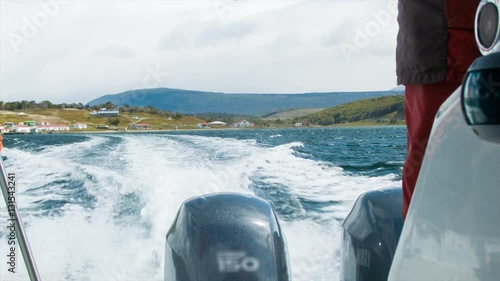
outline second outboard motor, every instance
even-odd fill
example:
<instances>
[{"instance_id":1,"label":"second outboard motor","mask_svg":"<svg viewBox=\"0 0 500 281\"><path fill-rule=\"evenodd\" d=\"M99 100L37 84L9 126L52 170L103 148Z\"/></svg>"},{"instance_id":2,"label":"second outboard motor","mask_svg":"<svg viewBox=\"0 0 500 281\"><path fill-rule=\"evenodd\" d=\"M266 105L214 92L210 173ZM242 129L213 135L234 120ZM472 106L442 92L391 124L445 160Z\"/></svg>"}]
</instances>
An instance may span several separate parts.
<instances>
[{"instance_id":1,"label":"second outboard motor","mask_svg":"<svg viewBox=\"0 0 500 281\"><path fill-rule=\"evenodd\" d=\"M269 203L257 197L239 194L221 193L197 197L187 200L181 205L176 218L166 236L165 261L165 281L289 281L289 267L284 239L276 216Z\"/></svg>"},{"instance_id":2,"label":"second outboard motor","mask_svg":"<svg viewBox=\"0 0 500 281\"><path fill-rule=\"evenodd\" d=\"M359 197L350 213L344 222L343 226L342 241L342 253L340 281L386 281L389 273L391 264L402 229L403 224L402 209L402 188L396 188L366 192Z\"/></svg>"}]
</instances>

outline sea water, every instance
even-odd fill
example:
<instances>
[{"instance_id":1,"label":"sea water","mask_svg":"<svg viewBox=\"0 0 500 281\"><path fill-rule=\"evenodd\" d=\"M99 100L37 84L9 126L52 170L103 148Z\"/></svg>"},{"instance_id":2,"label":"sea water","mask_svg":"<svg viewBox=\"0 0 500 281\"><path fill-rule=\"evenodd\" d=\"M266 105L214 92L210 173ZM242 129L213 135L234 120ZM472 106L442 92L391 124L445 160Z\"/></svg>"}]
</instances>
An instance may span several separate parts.
<instances>
[{"instance_id":1,"label":"sea water","mask_svg":"<svg viewBox=\"0 0 500 281\"><path fill-rule=\"evenodd\" d=\"M8 135L4 137L5 149L1 152L8 157L4 162L7 171L15 175L16 199L42 279L47 280L163 280L165 236L182 202L191 197L216 192L236 192L256 195L270 202L277 213L287 241L293 280L338 280L340 257L340 241L341 225L359 195L365 191L400 186L402 166L406 153L406 131L404 127L343 127L339 128L314 128L180 131L159 133L57 134L43 135ZM2 199L0 214L0 280L28 280L20 250L16 248L16 274L8 271L8 213Z\"/></svg>"}]
</instances>

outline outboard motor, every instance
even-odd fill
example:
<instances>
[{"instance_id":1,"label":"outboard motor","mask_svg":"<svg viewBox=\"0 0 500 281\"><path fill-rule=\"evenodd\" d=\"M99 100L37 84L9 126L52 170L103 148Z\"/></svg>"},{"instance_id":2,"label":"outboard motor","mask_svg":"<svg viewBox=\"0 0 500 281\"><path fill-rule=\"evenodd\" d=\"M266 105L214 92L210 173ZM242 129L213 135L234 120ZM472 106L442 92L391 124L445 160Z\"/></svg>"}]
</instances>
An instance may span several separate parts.
<instances>
[{"instance_id":1,"label":"outboard motor","mask_svg":"<svg viewBox=\"0 0 500 281\"><path fill-rule=\"evenodd\" d=\"M340 281L383 281L387 280L392 261L401 232L403 224L402 209L402 189L400 188L371 191L360 195L353 208L343 224Z\"/></svg>"},{"instance_id":2,"label":"outboard motor","mask_svg":"<svg viewBox=\"0 0 500 281\"><path fill-rule=\"evenodd\" d=\"M176 218L166 236L165 259L165 281L289 281L289 268L284 238L274 211L268 202L253 196L239 194L220 193L192 198L186 201L181 205Z\"/></svg>"}]
</instances>

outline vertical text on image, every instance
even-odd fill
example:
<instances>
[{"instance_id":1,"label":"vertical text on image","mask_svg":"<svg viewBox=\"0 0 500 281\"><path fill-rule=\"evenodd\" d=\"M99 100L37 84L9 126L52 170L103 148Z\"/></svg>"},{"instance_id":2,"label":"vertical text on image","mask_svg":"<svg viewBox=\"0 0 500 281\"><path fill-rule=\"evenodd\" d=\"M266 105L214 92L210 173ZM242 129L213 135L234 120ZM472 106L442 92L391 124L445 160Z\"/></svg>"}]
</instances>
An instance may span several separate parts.
<instances>
[{"instance_id":1,"label":"vertical text on image","mask_svg":"<svg viewBox=\"0 0 500 281\"><path fill-rule=\"evenodd\" d=\"M7 180L8 188L7 207L9 214L7 221L8 221L7 228L9 230L8 234L7 243L8 252L7 257L8 271L12 273L16 273L16 218L15 214L16 204L15 196L16 188L16 178L15 173L8 173L7 177L8 181Z\"/></svg>"}]
</instances>

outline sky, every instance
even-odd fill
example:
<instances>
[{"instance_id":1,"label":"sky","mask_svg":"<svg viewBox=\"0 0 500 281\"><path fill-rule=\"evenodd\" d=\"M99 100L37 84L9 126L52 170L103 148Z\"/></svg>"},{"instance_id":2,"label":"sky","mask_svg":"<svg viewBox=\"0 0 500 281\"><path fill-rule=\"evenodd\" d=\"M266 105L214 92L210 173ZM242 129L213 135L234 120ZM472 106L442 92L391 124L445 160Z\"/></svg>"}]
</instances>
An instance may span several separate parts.
<instances>
[{"instance_id":1,"label":"sky","mask_svg":"<svg viewBox=\"0 0 500 281\"><path fill-rule=\"evenodd\" d=\"M288 93L387 90L396 87L395 62L396 35L398 30L396 1L350 0L345 1L329 0L275 1L264 0L144 1L79 1L45 0L38 1L0 0L0 101L34 100L38 102L48 100L54 103L86 103L103 95L138 89L161 87L229 93Z\"/></svg>"}]
</instances>

